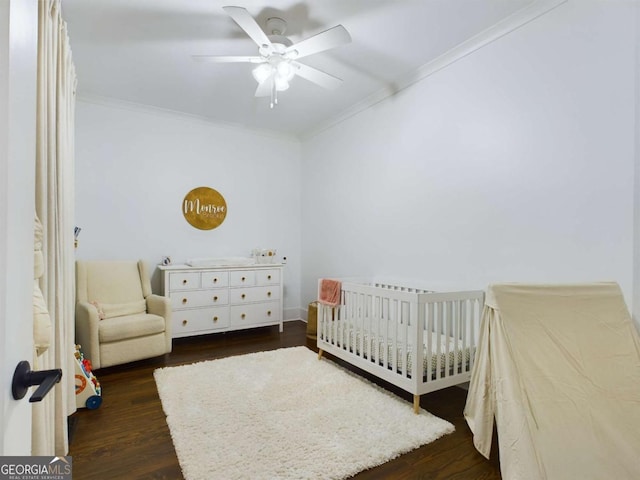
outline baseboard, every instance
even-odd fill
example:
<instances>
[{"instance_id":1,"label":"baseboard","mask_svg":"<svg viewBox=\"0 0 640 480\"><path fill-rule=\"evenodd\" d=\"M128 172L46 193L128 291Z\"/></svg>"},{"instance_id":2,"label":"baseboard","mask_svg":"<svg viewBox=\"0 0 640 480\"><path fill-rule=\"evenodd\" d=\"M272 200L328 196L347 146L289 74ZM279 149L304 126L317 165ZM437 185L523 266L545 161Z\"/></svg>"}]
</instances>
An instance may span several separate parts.
<instances>
[{"instance_id":1,"label":"baseboard","mask_svg":"<svg viewBox=\"0 0 640 480\"><path fill-rule=\"evenodd\" d=\"M290 308L288 309L284 309L283 314L283 320L286 321L290 321L301 320L306 321L307 316L306 315L306 311L304 316L302 316L302 309L298 308Z\"/></svg>"},{"instance_id":2,"label":"baseboard","mask_svg":"<svg viewBox=\"0 0 640 480\"><path fill-rule=\"evenodd\" d=\"M301 308L299 309L300 313L300 318L305 322L307 322L308 316L308 308Z\"/></svg>"}]
</instances>

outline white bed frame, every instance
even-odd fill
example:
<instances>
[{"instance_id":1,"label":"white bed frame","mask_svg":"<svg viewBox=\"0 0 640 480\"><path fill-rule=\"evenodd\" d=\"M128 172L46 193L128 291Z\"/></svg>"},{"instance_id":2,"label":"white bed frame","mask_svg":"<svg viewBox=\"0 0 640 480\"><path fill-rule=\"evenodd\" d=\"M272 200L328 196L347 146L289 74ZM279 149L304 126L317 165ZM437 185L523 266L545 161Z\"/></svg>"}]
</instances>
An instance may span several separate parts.
<instances>
[{"instance_id":1,"label":"white bed frame","mask_svg":"<svg viewBox=\"0 0 640 480\"><path fill-rule=\"evenodd\" d=\"M346 279L342 281L341 302L335 307L318 303L317 347L319 360L327 352L371 374L413 394L414 413L419 413L420 395L469 381L475 355L477 334L484 304L484 291L461 291L441 293L409 286L403 283L361 279L353 280ZM415 347L424 344L424 349ZM421 372L417 376L411 372Z\"/></svg>"}]
</instances>

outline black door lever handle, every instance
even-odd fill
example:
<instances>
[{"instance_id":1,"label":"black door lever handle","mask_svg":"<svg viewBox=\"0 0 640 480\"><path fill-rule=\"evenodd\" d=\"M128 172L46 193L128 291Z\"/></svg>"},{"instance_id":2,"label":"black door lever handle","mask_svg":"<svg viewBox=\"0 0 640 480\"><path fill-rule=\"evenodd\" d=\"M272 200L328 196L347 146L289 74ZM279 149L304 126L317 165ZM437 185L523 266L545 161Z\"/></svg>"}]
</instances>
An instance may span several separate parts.
<instances>
[{"instance_id":1,"label":"black door lever handle","mask_svg":"<svg viewBox=\"0 0 640 480\"><path fill-rule=\"evenodd\" d=\"M14 399L17 400L24 398L29 388L35 385L40 385L30 398L29 402L40 402L44 397L62 377L62 369L57 369L38 371L32 371L28 361L20 361L14 372L12 383L12 394Z\"/></svg>"}]
</instances>

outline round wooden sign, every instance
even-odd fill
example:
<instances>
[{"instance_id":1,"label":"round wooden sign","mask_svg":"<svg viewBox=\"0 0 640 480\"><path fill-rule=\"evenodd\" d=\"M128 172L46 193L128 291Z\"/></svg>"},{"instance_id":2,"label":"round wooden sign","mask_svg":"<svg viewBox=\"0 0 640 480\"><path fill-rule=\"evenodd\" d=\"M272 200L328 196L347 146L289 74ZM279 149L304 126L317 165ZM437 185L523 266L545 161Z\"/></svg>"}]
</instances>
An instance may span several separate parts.
<instances>
[{"instance_id":1,"label":"round wooden sign","mask_svg":"<svg viewBox=\"0 0 640 480\"><path fill-rule=\"evenodd\" d=\"M219 226L225 219L227 212L227 206L224 198L217 190L207 187L199 187L188 192L183 201L183 214L188 223L194 227L203 230L210 230Z\"/></svg>"}]
</instances>

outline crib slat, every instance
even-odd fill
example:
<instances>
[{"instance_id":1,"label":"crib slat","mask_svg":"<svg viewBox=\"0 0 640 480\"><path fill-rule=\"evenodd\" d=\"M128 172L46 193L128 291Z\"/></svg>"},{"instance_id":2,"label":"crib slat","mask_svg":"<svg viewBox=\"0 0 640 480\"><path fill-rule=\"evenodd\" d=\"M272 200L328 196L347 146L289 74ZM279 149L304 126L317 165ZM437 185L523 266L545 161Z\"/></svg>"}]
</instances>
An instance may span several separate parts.
<instances>
[{"instance_id":1,"label":"crib slat","mask_svg":"<svg viewBox=\"0 0 640 480\"><path fill-rule=\"evenodd\" d=\"M362 340L365 350L366 354L366 358L371 361L373 357L370 342L371 337L372 339L372 326L371 303L371 295L366 295L363 299L364 305L363 305L365 313L363 317L362 330Z\"/></svg>"},{"instance_id":2,"label":"crib slat","mask_svg":"<svg viewBox=\"0 0 640 480\"><path fill-rule=\"evenodd\" d=\"M378 341L383 343L380 344L380 365L383 365L386 369L388 356L386 347L388 335L388 327L387 316L385 312L385 303L386 299L381 294L379 298L379 316L381 340Z\"/></svg>"},{"instance_id":3,"label":"crib slat","mask_svg":"<svg viewBox=\"0 0 640 480\"><path fill-rule=\"evenodd\" d=\"M423 340L424 330L424 319L425 305L416 301L410 302L410 310L409 317L411 323L410 340L411 348L413 352L411 370L411 377L417 391L419 387L423 382L424 366L424 344Z\"/></svg>"},{"instance_id":4,"label":"crib slat","mask_svg":"<svg viewBox=\"0 0 640 480\"><path fill-rule=\"evenodd\" d=\"M475 360L475 351L477 339L475 328L476 324L476 317L479 323L482 313L484 298L482 305L479 300L475 300L472 305L472 311L471 316L473 317L473 321L470 321L470 339L469 341L473 348L470 347L469 362L469 371L471 371L473 367Z\"/></svg>"},{"instance_id":5,"label":"crib slat","mask_svg":"<svg viewBox=\"0 0 640 480\"><path fill-rule=\"evenodd\" d=\"M441 356L442 344L441 346L442 339L442 335L444 319L444 302L437 302L437 325L435 333L436 337L436 370L435 374L436 380L441 379L442 361Z\"/></svg>"},{"instance_id":6,"label":"crib slat","mask_svg":"<svg viewBox=\"0 0 640 480\"><path fill-rule=\"evenodd\" d=\"M361 293L354 293L353 300L353 316L350 318L352 319L349 325L349 339L353 338L354 332L357 331L360 315L360 308L359 304L360 298ZM356 345L356 338L353 341L353 348L347 349L352 353L356 353L355 347Z\"/></svg>"},{"instance_id":7,"label":"crib slat","mask_svg":"<svg viewBox=\"0 0 640 480\"><path fill-rule=\"evenodd\" d=\"M442 336L441 339L443 347L443 359L442 376L444 377L449 374L449 367L450 361L449 357L450 345L449 341L451 322L452 324L452 310L453 306L451 301L447 301L445 304L445 313Z\"/></svg>"},{"instance_id":8,"label":"crib slat","mask_svg":"<svg viewBox=\"0 0 640 480\"><path fill-rule=\"evenodd\" d=\"M361 357L366 358L366 353L364 349L364 304L365 294L358 294L358 298L357 302L358 308L358 316L356 322L356 328L357 332L360 332L357 339L354 338L354 348L356 340L359 344L359 351Z\"/></svg>"},{"instance_id":9,"label":"crib slat","mask_svg":"<svg viewBox=\"0 0 640 480\"><path fill-rule=\"evenodd\" d=\"M469 320L468 313L469 300L464 300L461 305L462 309L461 315L462 319L461 326L461 338L460 336L461 350L460 354L461 356L460 361L461 367L459 371L462 372L468 372L468 366L466 360L466 353L468 346L467 325L469 324Z\"/></svg>"},{"instance_id":10,"label":"crib slat","mask_svg":"<svg viewBox=\"0 0 640 480\"><path fill-rule=\"evenodd\" d=\"M364 334L363 343L368 352L367 357L369 361L373 358L371 348L368 343L371 338L372 334L371 325L372 318L371 307L371 295L367 294L363 299L363 306L364 310L363 321L363 332Z\"/></svg>"},{"instance_id":11,"label":"crib slat","mask_svg":"<svg viewBox=\"0 0 640 480\"><path fill-rule=\"evenodd\" d=\"M394 328L393 339L393 348L394 362L393 369L397 372L401 372L401 357L398 351L399 347L399 339L401 334L400 317L400 310L401 306L400 304L401 300L393 300L393 324Z\"/></svg>"},{"instance_id":12,"label":"crib slat","mask_svg":"<svg viewBox=\"0 0 640 480\"><path fill-rule=\"evenodd\" d=\"M399 371L398 356L398 342L397 342L399 334L399 318L400 300L395 299L393 302L394 307L393 312L394 317L393 320L394 329L393 342L393 371L397 372Z\"/></svg>"},{"instance_id":13,"label":"crib slat","mask_svg":"<svg viewBox=\"0 0 640 480\"><path fill-rule=\"evenodd\" d=\"M349 292L348 307L349 312L346 321L340 323L340 336L339 343L342 350L349 350L346 344L346 340L349 335L349 331L353 328L356 317L355 311L357 294L353 292Z\"/></svg>"},{"instance_id":14,"label":"crib slat","mask_svg":"<svg viewBox=\"0 0 640 480\"><path fill-rule=\"evenodd\" d=\"M389 351L390 359L389 367L392 371L397 372L397 356L396 347L397 329L397 325L395 317L395 300L390 298L389 301L389 319L388 319L391 331L390 334L390 341L386 347Z\"/></svg>"},{"instance_id":15,"label":"crib slat","mask_svg":"<svg viewBox=\"0 0 640 480\"><path fill-rule=\"evenodd\" d=\"M375 344L374 340L378 339L381 335L380 326L382 314L381 307L379 301L380 300L378 296L373 296L372 298L373 306L372 317L371 336L369 337L367 342L370 347L375 353L374 357L374 361L377 365L378 359L378 355Z\"/></svg>"},{"instance_id":16,"label":"crib slat","mask_svg":"<svg viewBox=\"0 0 640 480\"><path fill-rule=\"evenodd\" d=\"M434 367L433 362L433 342L434 320L434 305L431 301L427 305L427 329L426 327L427 338L426 345L428 358L427 359L426 382L431 382Z\"/></svg>"},{"instance_id":17,"label":"crib slat","mask_svg":"<svg viewBox=\"0 0 640 480\"><path fill-rule=\"evenodd\" d=\"M372 317L376 319L375 334L375 339L378 339L382 338L384 343L382 344L386 344L386 337L382 334L381 329L382 316L381 313L381 298L378 294L374 298L374 313ZM381 362L381 345L379 340L375 340L372 337L370 340L373 349L374 345L376 350L375 359L375 363L380 366Z\"/></svg>"},{"instance_id":18,"label":"crib slat","mask_svg":"<svg viewBox=\"0 0 640 480\"><path fill-rule=\"evenodd\" d=\"M453 374L457 374L459 370L459 355L459 340L460 314L460 301L454 301L454 315L452 327L451 337L453 341L452 344L452 363L451 368Z\"/></svg>"},{"instance_id":19,"label":"crib slat","mask_svg":"<svg viewBox=\"0 0 640 480\"><path fill-rule=\"evenodd\" d=\"M359 293L353 293L352 300L352 306L353 312L349 322L345 324L344 329L345 327L346 332L343 342L343 348L351 353L355 353L355 341L353 338L354 333L357 329L358 322L359 318ZM346 340L353 344L353 346L346 346Z\"/></svg>"},{"instance_id":20,"label":"crib slat","mask_svg":"<svg viewBox=\"0 0 640 480\"><path fill-rule=\"evenodd\" d=\"M376 343L378 343L373 340L379 338L379 330L377 316L376 299L376 295L371 295L369 299L370 307L370 312L369 335L367 340L367 344L371 352L371 357L370 361L377 364L378 360L378 349Z\"/></svg>"},{"instance_id":21,"label":"crib slat","mask_svg":"<svg viewBox=\"0 0 640 480\"><path fill-rule=\"evenodd\" d=\"M467 347L469 352L467 366L467 371L471 371L474 359L475 336L474 331L474 324L476 320L475 311L476 313L475 303L477 302L474 300L468 300L468 322L466 331L467 333ZM479 322L479 317L477 319Z\"/></svg>"},{"instance_id":22,"label":"crib slat","mask_svg":"<svg viewBox=\"0 0 640 480\"><path fill-rule=\"evenodd\" d=\"M407 352L408 348L408 332L409 330L408 319L404 312L407 307L406 302L400 302L400 324L402 333L401 342L400 341L401 347L402 373L405 378L408 376L408 356Z\"/></svg>"},{"instance_id":23,"label":"crib slat","mask_svg":"<svg viewBox=\"0 0 640 480\"><path fill-rule=\"evenodd\" d=\"M364 330L366 330L365 337L363 341L365 344L368 351L368 360L373 362L374 356L374 352L372 348L371 341L374 337L374 328L373 305L373 295L368 294L365 299L366 313L364 324Z\"/></svg>"},{"instance_id":24,"label":"crib slat","mask_svg":"<svg viewBox=\"0 0 640 480\"><path fill-rule=\"evenodd\" d=\"M449 339L449 330L452 319L452 302L445 302L444 306L445 310L444 323L444 329L442 334L441 341L444 347L444 355L443 376L448 375L449 369L449 347L450 347L448 339Z\"/></svg>"}]
</instances>

